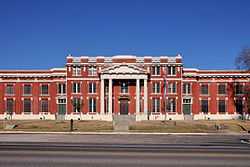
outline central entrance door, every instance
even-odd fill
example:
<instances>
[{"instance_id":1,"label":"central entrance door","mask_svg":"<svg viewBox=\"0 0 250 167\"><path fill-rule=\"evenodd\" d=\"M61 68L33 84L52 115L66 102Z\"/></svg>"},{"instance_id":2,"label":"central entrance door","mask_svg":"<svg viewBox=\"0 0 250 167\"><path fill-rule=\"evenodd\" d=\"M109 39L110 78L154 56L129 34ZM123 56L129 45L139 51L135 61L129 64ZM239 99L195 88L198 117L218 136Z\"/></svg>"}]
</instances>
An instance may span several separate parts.
<instances>
[{"instance_id":1,"label":"central entrance door","mask_svg":"<svg viewBox=\"0 0 250 167\"><path fill-rule=\"evenodd\" d=\"M121 99L120 102L120 114L123 115L128 115L129 109L129 104L127 99Z\"/></svg>"}]
</instances>

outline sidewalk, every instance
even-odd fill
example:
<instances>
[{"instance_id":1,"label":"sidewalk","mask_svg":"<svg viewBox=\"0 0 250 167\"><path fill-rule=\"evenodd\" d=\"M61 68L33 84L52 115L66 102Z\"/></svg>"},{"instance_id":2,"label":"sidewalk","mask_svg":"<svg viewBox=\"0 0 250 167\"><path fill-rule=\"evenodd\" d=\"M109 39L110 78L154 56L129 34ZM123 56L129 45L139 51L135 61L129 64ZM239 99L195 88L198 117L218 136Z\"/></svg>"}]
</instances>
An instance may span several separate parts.
<instances>
[{"instance_id":1,"label":"sidewalk","mask_svg":"<svg viewBox=\"0 0 250 167\"><path fill-rule=\"evenodd\" d=\"M55 132L33 131L35 132L29 131L0 131L0 134L63 134L84 135L123 135L121 134L130 135L198 135L196 136L205 135L218 135L222 136L239 135L250 136L250 133L169 133L147 132L116 132L118 131L110 132Z\"/></svg>"}]
</instances>

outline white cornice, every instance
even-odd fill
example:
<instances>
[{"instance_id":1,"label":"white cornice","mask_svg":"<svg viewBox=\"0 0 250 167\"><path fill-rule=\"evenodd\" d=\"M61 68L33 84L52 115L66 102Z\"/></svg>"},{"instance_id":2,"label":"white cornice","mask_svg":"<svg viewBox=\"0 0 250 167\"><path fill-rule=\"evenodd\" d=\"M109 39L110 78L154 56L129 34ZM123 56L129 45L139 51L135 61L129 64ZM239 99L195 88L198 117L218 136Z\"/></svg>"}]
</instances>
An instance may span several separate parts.
<instances>
[{"instance_id":1,"label":"white cornice","mask_svg":"<svg viewBox=\"0 0 250 167\"><path fill-rule=\"evenodd\" d=\"M250 73L223 73L211 74L213 73L209 74L207 72L207 74L191 73L187 72L189 73L185 73L184 72L183 77L192 77L207 78L250 78Z\"/></svg>"},{"instance_id":2,"label":"white cornice","mask_svg":"<svg viewBox=\"0 0 250 167\"><path fill-rule=\"evenodd\" d=\"M147 74L147 71L145 69L129 64L124 63L120 64L112 66L105 68L101 71L101 74Z\"/></svg>"},{"instance_id":3,"label":"white cornice","mask_svg":"<svg viewBox=\"0 0 250 167\"><path fill-rule=\"evenodd\" d=\"M31 73L0 73L0 77L5 78L11 78L15 77L22 78L28 78L30 77L35 78L39 78L54 77L66 77L66 73L50 73L52 74L46 73L41 73L37 74Z\"/></svg>"},{"instance_id":4,"label":"white cornice","mask_svg":"<svg viewBox=\"0 0 250 167\"><path fill-rule=\"evenodd\" d=\"M132 55L116 55L111 58L113 59L136 59L136 56Z\"/></svg>"}]
</instances>

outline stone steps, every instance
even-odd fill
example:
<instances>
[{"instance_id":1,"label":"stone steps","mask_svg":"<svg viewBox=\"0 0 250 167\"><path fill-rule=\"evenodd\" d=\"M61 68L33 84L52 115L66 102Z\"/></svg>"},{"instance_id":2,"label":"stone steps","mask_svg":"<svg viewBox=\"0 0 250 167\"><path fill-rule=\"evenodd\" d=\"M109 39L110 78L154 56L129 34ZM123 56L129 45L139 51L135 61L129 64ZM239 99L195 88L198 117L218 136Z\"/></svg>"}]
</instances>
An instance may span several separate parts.
<instances>
[{"instance_id":1,"label":"stone steps","mask_svg":"<svg viewBox=\"0 0 250 167\"><path fill-rule=\"evenodd\" d=\"M65 115L57 115L56 120L62 120L60 121L65 120Z\"/></svg>"},{"instance_id":2,"label":"stone steps","mask_svg":"<svg viewBox=\"0 0 250 167\"><path fill-rule=\"evenodd\" d=\"M117 132L121 131L122 132L127 131L129 130L129 126L133 123L136 121L134 120L136 120L134 115L114 115L113 118L113 125L114 131L119 131Z\"/></svg>"},{"instance_id":3,"label":"stone steps","mask_svg":"<svg viewBox=\"0 0 250 167\"><path fill-rule=\"evenodd\" d=\"M189 120L189 121L193 120L193 116L191 115L184 115L184 120Z\"/></svg>"}]
</instances>

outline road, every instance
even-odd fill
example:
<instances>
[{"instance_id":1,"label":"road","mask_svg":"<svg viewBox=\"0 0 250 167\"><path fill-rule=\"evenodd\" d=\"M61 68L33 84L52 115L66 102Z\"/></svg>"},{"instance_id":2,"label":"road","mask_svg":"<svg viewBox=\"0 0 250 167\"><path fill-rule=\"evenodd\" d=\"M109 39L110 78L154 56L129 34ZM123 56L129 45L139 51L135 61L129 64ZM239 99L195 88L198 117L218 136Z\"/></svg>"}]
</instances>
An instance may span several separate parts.
<instances>
[{"instance_id":1,"label":"road","mask_svg":"<svg viewBox=\"0 0 250 167\"><path fill-rule=\"evenodd\" d=\"M28 167L35 166L40 167L47 166L59 167L78 166L93 167L110 166L108 167L152 166L156 167L171 166L175 167L180 166L186 167L203 166L229 167L232 166L242 167L250 166L250 145L245 143L241 143L241 139L250 137L250 136L228 135L204 135L200 136L184 135L85 135L41 134L36 135L26 134L0 134L0 166L9 167L19 166L20 167Z\"/></svg>"}]
</instances>

